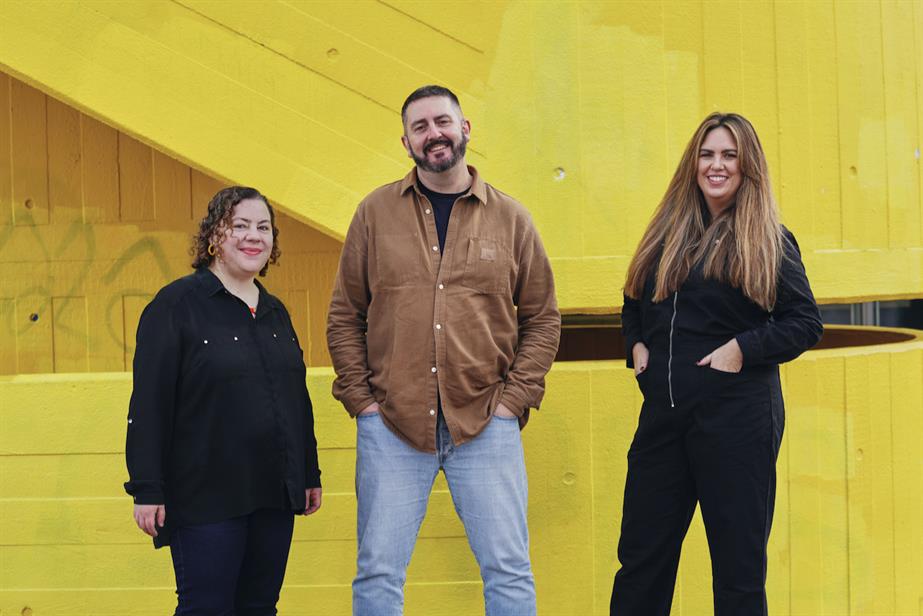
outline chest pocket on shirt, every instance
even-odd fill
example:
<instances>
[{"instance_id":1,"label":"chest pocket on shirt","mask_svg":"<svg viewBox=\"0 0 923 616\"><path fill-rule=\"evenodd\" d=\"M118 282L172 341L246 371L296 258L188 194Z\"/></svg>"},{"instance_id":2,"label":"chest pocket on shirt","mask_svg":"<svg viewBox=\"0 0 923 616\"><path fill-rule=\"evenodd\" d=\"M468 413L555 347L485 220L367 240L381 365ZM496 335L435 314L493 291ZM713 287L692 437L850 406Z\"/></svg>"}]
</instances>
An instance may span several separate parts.
<instances>
[{"instance_id":1,"label":"chest pocket on shirt","mask_svg":"<svg viewBox=\"0 0 923 616\"><path fill-rule=\"evenodd\" d=\"M469 238L468 243L465 269L462 281L462 285L486 294L502 294L510 292L510 283L509 279L511 258L505 246L499 240L488 238Z\"/></svg>"}]
</instances>

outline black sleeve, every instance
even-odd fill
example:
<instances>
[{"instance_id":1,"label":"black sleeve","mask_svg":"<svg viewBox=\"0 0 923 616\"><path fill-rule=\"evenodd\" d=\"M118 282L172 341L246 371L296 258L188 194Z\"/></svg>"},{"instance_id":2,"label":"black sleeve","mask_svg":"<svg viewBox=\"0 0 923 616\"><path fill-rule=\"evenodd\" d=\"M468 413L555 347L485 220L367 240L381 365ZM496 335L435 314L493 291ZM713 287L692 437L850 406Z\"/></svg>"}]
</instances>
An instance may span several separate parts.
<instances>
[{"instance_id":1,"label":"black sleeve","mask_svg":"<svg viewBox=\"0 0 923 616\"><path fill-rule=\"evenodd\" d=\"M317 442L314 430L313 405L305 382L301 389L302 405L305 410L305 432L304 436L305 450L305 488L321 487L320 471L318 459ZM283 310L292 336L301 349L301 346L287 310Z\"/></svg>"},{"instance_id":2,"label":"black sleeve","mask_svg":"<svg viewBox=\"0 0 923 616\"><path fill-rule=\"evenodd\" d=\"M144 310L139 321L133 365L133 388L129 407L126 446L126 461L130 480L124 484L125 490L134 497L135 504L164 504L164 455L172 424L181 356L180 336L174 321L175 302L157 296Z\"/></svg>"},{"instance_id":3,"label":"black sleeve","mask_svg":"<svg viewBox=\"0 0 923 616\"><path fill-rule=\"evenodd\" d=\"M623 305L621 314L622 332L624 339L626 351L626 364L628 368L634 368L633 355L632 350L635 344L639 342L643 342L640 309L640 301L623 294Z\"/></svg>"},{"instance_id":4,"label":"black sleeve","mask_svg":"<svg viewBox=\"0 0 923 616\"><path fill-rule=\"evenodd\" d=\"M802 263L800 250L794 237L788 230L783 228L783 245L784 251L780 271L776 304L772 311L770 320L759 327L741 334L736 337L742 352L744 367L778 364L792 360L815 345L820 339L823 333L822 321Z\"/></svg>"}]
</instances>

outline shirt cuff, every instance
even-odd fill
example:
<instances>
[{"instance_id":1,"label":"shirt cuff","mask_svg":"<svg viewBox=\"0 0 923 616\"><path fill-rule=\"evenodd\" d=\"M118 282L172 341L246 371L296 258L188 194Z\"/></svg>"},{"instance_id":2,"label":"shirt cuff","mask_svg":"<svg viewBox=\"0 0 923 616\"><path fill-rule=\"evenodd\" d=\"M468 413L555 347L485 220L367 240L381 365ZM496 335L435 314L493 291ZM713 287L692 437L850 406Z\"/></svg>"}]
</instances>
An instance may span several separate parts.
<instances>
[{"instance_id":1,"label":"shirt cuff","mask_svg":"<svg viewBox=\"0 0 923 616\"><path fill-rule=\"evenodd\" d=\"M343 404L350 416L354 418L361 412L378 401L369 393L358 396L352 396L343 399Z\"/></svg>"},{"instance_id":2,"label":"shirt cuff","mask_svg":"<svg viewBox=\"0 0 923 616\"><path fill-rule=\"evenodd\" d=\"M511 411L518 417L522 417L526 409L529 405L523 400L508 390L504 390L499 401L501 403Z\"/></svg>"},{"instance_id":3,"label":"shirt cuff","mask_svg":"<svg viewBox=\"0 0 923 616\"><path fill-rule=\"evenodd\" d=\"M745 367L759 363L763 355L762 350L762 346L759 338L756 333L752 332L745 332L735 337L742 354L743 361L742 365Z\"/></svg>"}]
</instances>

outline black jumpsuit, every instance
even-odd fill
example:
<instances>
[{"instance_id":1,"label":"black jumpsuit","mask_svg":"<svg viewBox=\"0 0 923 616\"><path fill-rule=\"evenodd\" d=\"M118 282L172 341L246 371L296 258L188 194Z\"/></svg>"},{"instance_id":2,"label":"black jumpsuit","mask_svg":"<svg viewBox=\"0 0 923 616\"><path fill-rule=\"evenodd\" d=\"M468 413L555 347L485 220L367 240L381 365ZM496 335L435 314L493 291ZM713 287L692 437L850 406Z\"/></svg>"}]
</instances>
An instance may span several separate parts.
<instances>
[{"instance_id":1,"label":"black jumpsuit","mask_svg":"<svg viewBox=\"0 0 923 616\"><path fill-rule=\"evenodd\" d=\"M629 367L633 367L632 348L641 341L650 349L648 368L637 377L644 399L637 429L629 451L622 524L618 555L622 566L616 575L610 611L617 616L653 616L669 614L681 547L697 502L701 505L712 562L715 614L721 616L766 615L766 548L772 520L775 491L775 466L785 419L777 364L794 359L819 341L823 327L793 235L783 228L784 253L778 280L776 307L769 313L743 295L740 289L703 277L701 266L695 267L679 290L661 302L652 302L654 278L649 276L640 301L625 297L622 318ZM743 354L743 369L738 373L724 373L696 362L735 336Z\"/></svg>"}]
</instances>

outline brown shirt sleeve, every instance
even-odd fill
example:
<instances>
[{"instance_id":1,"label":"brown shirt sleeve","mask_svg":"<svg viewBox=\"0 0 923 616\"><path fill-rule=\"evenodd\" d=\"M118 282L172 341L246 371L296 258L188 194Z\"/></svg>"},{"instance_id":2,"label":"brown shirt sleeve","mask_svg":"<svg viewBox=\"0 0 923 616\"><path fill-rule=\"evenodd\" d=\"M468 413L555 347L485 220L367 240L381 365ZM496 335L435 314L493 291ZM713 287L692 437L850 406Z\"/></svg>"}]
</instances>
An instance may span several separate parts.
<instances>
[{"instance_id":1,"label":"brown shirt sleeve","mask_svg":"<svg viewBox=\"0 0 923 616\"><path fill-rule=\"evenodd\" d=\"M355 416L376 401L369 385L370 371L367 358L366 334L367 326L367 313L370 301L370 290L368 276L368 231L365 220L365 202L359 205L348 230L340 260L327 320L327 341L336 375L332 390L333 396L342 403L351 416Z\"/></svg>"},{"instance_id":2,"label":"brown shirt sleeve","mask_svg":"<svg viewBox=\"0 0 923 616\"><path fill-rule=\"evenodd\" d=\"M552 269L538 233L529 218L518 256L518 274L513 294L513 300L517 307L519 342L500 401L516 414L521 415L529 407L539 408L544 393L545 375L551 366L558 349L561 324L561 320L556 301Z\"/></svg>"}]
</instances>

